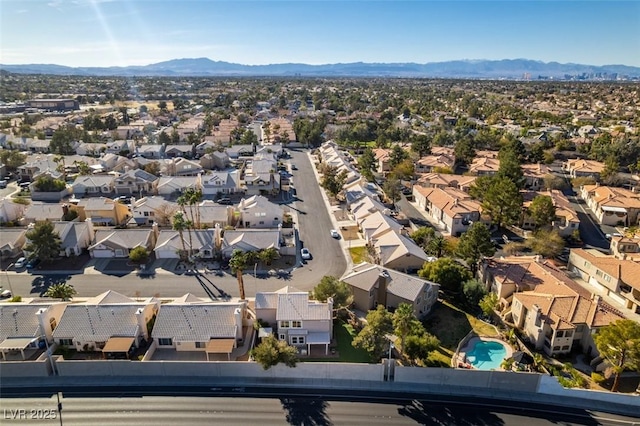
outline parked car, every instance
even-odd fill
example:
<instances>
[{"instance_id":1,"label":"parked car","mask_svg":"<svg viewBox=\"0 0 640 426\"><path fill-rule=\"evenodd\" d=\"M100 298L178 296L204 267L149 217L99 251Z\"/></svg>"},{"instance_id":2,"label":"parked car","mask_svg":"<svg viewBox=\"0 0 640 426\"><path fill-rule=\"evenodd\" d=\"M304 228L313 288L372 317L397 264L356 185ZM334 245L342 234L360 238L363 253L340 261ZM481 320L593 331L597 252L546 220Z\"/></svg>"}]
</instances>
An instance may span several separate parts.
<instances>
[{"instance_id":1,"label":"parked car","mask_svg":"<svg viewBox=\"0 0 640 426\"><path fill-rule=\"evenodd\" d=\"M12 294L10 290L3 290L0 294L0 299L8 299L12 297Z\"/></svg>"},{"instance_id":2,"label":"parked car","mask_svg":"<svg viewBox=\"0 0 640 426\"><path fill-rule=\"evenodd\" d=\"M27 261L25 257L20 257L14 264L14 268L16 269L20 269L26 266Z\"/></svg>"},{"instance_id":3,"label":"parked car","mask_svg":"<svg viewBox=\"0 0 640 426\"><path fill-rule=\"evenodd\" d=\"M331 229L330 232L331 237L336 239L340 239L340 234L337 230L333 229Z\"/></svg>"},{"instance_id":4,"label":"parked car","mask_svg":"<svg viewBox=\"0 0 640 426\"><path fill-rule=\"evenodd\" d=\"M120 196L116 198L116 201L123 204L130 204L131 202L131 197L129 196Z\"/></svg>"},{"instance_id":5,"label":"parked car","mask_svg":"<svg viewBox=\"0 0 640 426\"><path fill-rule=\"evenodd\" d=\"M41 260L37 258L33 258L35 259L31 259L26 265L27 270L34 269L41 263Z\"/></svg>"},{"instance_id":6,"label":"parked car","mask_svg":"<svg viewBox=\"0 0 640 426\"><path fill-rule=\"evenodd\" d=\"M303 260L309 260L311 259L311 255L310 251L306 248L302 248L301 251L301 256Z\"/></svg>"},{"instance_id":7,"label":"parked car","mask_svg":"<svg viewBox=\"0 0 640 426\"><path fill-rule=\"evenodd\" d=\"M0 189L3 189L7 187L7 181L5 180L0 180Z\"/></svg>"},{"instance_id":8,"label":"parked car","mask_svg":"<svg viewBox=\"0 0 640 426\"><path fill-rule=\"evenodd\" d=\"M297 166L295 164L291 164L291 170L293 171L298 170Z\"/></svg>"},{"instance_id":9,"label":"parked car","mask_svg":"<svg viewBox=\"0 0 640 426\"><path fill-rule=\"evenodd\" d=\"M218 205L219 204L226 205L231 205L232 203L231 199L227 197L224 197L217 200Z\"/></svg>"}]
</instances>

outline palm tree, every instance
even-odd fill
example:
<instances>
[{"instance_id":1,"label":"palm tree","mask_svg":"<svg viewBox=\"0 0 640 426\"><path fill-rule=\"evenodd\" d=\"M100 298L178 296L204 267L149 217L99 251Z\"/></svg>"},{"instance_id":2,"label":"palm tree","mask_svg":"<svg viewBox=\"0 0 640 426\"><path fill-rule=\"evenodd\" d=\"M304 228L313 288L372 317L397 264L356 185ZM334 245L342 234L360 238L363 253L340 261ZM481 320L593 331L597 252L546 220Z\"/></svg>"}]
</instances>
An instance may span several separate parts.
<instances>
[{"instance_id":1,"label":"palm tree","mask_svg":"<svg viewBox=\"0 0 640 426\"><path fill-rule=\"evenodd\" d=\"M176 212L172 219L172 226L174 230L178 231L181 241L183 250L183 254L186 254L186 249L184 237L183 232L187 227L187 225L182 212ZM182 257L184 256L179 256Z\"/></svg>"},{"instance_id":2,"label":"palm tree","mask_svg":"<svg viewBox=\"0 0 640 426\"><path fill-rule=\"evenodd\" d=\"M53 161L57 164L57 166L56 170L63 174L63 179L66 183L66 172L65 157L61 155L60 155L53 157Z\"/></svg>"},{"instance_id":3,"label":"palm tree","mask_svg":"<svg viewBox=\"0 0 640 426\"><path fill-rule=\"evenodd\" d=\"M249 259L246 253L239 249L235 249L232 253L229 263L229 265L237 277L240 295L241 300L245 300L245 292L243 278L243 272L249 262L248 261Z\"/></svg>"},{"instance_id":4,"label":"palm tree","mask_svg":"<svg viewBox=\"0 0 640 426\"><path fill-rule=\"evenodd\" d=\"M69 300L77 293L73 286L67 283L60 283L58 284L54 284L50 286L44 294L45 297L58 298L64 301Z\"/></svg>"},{"instance_id":5,"label":"palm tree","mask_svg":"<svg viewBox=\"0 0 640 426\"><path fill-rule=\"evenodd\" d=\"M190 249L188 255L190 259L190 251L193 246L192 241L192 235L191 231L193 226L193 211L192 213L192 220L188 220L188 218L184 220L185 228L188 232ZM183 195L177 198L177 203L180 207L184 218L186 215L185 205L189 204L188 203L188 198Z\"/></svg>"},{"instance_id":6,"label":"palm tree","mask_svg":"<svg viewBox=\"0 0 640 426\"><path fill-rule=\"evenodd\" d=\"M185 194L187 197L188 203L191 210L194 205L196 206L195 213L195 219L192 212L192 221L194 221L195 226L198 230L200 227L200 213L199 204L202 200L203 196L202 191L199 189L188 188Z\"/></svg>"},{"instance_id":7,"label":"palm tree","mask_svg":"<svg viewBox=\"0 0 640 426\"><path fill-rule=\"evenodd\" d=\"M279 258L280 256L278 252L274 247L271 247L260 251L257 256L260 261L267 265L271 265L272 261Z\"/></svg>"},{"instance_id":8,"label":"palm tree","mask_svg":"<svg viewBox=\"0 0 640 426\"><path fill-rule=\"evenodd\" d=\"M401 303L396 310L393 315L393 322L395 333L400 335L402 343L401 349L404 354L406 339L416 318L415 319L414 313L413 306L407 303Z\"/></svg>"},{"instance_id":9,"label":"palm tree","mask_svg":"<svg viewBox=\"0 0 640 426\"><path fill-rule=\"evenodd\" d=\"M443 254L446 244L446 240L440 235L433 238L428 242L427 247L427 251L432 255L436 257L442 257L442 252Z\"/></svg>"}]
</instances>

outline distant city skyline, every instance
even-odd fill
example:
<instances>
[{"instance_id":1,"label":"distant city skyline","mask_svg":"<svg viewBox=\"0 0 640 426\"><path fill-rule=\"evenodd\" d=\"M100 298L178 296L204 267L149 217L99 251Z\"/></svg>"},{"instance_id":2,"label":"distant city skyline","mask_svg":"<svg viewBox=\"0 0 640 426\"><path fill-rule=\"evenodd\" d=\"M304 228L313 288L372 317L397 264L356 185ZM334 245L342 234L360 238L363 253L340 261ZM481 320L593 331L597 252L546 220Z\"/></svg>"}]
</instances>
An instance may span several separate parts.
<instances>
[{"instance_id":1,"label":"distant city skyline","mask_svg":"<svg viewBox=\"0 0 640 426\"><path fill-rule=\"evenodd\" d=\"M46 0L0 0L0 64L49 63L70 66L116 66L145 65L178 58L206 57L215 60L251 65L290 63L322 64L352 62L406 62L425 63L464 59L511 59L522 58L551 62L603 65L617 64L640 66L640 2L634 1L418 1L256 1Z\"/></svg>"}]
</instances>

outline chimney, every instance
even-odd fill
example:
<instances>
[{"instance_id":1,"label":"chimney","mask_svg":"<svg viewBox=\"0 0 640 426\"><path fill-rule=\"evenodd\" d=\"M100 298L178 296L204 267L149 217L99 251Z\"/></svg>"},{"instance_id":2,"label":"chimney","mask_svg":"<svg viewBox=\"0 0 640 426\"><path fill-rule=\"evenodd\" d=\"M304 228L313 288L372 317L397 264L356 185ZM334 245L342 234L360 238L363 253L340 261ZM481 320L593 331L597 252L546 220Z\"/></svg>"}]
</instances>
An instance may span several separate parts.
<instances>
[{"instance_id":1,"label":"chimney","mask_svg":"<svg viewBox=\"0 0 640 426\"><path fill-rule=\"evenodd\" d=\"M377 303L386 307L387 297L387 290L388 284L390 277L389 273L385 270L380 272L377 281Z\"/></svg>"},{"instance_id":2,"label":"chimney","mask_svg":"<svg viewBox=\"0 0 640 426\"><path fill-rule=\"evenodd\" d=\"M135 314L138 326L142 332L145 339L146 340L150 339L149 338L149 333L148 335L147 325L144 316L144 308L138 308ZM137 338L136 340L136 347L137 345ZM112 313L113 315L113 310Z\"/></svg>"},{"instance_id":3,"label":"chimney","mask_svg":"<svg viewBox=\"0 0 640 426\"><path fill-rule=\"evenodd\" d=\"M222 241L221 240L221 229L220 224L216 223L214 229L214 245L216 250L220 250Z\"/></svg>"},{"instance_id":4,"label":"chimney","mask_svg":"<svg viewBox=\"0 0 640 426\"><path fill-rule=\"evenodd\" d=\"M243 309L239 307L234 310L234 316L236 335L236 339L242 339L243 337L242 333L243 327Z\"/></svg>"},{"instance_id":5,"label":"chimney","mask_svg":"<svg viewBox=\"0 0 640 426\"><path fill-rule=\"evenodd\" d=\"M62 204L62 206L63 216L64 216L68 215L69 211L69 206L66 204Z\"/></svg>"}]
</instances>

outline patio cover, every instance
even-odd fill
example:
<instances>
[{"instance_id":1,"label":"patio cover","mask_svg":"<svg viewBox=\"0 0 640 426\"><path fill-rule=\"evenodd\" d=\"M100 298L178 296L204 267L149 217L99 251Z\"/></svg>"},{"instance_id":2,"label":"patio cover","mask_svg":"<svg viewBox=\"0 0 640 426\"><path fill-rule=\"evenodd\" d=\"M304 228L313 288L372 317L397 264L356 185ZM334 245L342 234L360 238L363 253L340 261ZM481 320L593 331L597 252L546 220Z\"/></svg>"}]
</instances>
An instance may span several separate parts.
<instances>
[{"instance_id":1,"label":"patio cover","mask_svg":"<svg viewBox=\"0 0 640 426\"><path fill-rule=\"evenodd\" d=\"M34 340L38 339L37 337L17 338L13 338L9 337L0 343L0 351L22 350L26 349Z\"/></svg>"},{"instance_id":2,"label":"patio cover","mask_svg":"<svg viewBox=\"0 0 640 426\"><path fill-rule=\"evenodd\" d=\"M622 207L608 206L602 206L602 210L604 211L608 211L620 213L627 213L627 209Z\"/></svg>"},{"instance_id":3,"label":"patio cover","mask_svg":"<svg viewBox=\"0 0 640 426\"><path fill-rule=\"evenodd\" d=\"M212 353L217 354L219 353L228 354L232 352L235 346L235 339L212 339L207 343L206 350L207 354Z\"/></svg>"},{"instance_id":4,"label":"patio cover","mask_svg":"<svg viewBox=\"0 0 640 426\"><path fill-rule=\"evenodd\" d=\"M106 343L102 351L104 353L112 353L123 352L127 353L135 341L135 338L131 337L111 337Z\"/></svg>"}]
</instances>

